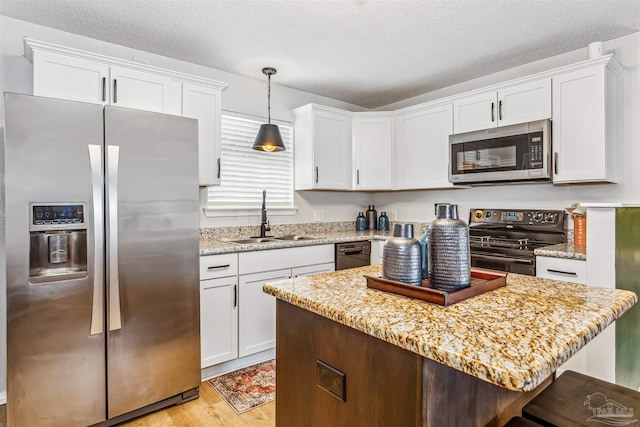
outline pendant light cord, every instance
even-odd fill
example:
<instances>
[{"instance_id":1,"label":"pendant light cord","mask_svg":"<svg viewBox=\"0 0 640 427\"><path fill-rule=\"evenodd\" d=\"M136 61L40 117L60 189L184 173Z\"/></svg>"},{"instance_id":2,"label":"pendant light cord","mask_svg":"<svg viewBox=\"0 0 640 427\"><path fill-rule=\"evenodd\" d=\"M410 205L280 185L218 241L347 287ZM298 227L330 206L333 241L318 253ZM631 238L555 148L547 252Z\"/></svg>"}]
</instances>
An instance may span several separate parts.
<instances>
[{"instance_id":1,"label":"pendant light cord","mask_svg":"<svg viewBox=\"0 0 640 427\"><path fill-rule=\"evenodd\" d=\"M270 125L270 86L271 74L269 74L268 77L268 122Z\"/></svg>"}]
</instances>

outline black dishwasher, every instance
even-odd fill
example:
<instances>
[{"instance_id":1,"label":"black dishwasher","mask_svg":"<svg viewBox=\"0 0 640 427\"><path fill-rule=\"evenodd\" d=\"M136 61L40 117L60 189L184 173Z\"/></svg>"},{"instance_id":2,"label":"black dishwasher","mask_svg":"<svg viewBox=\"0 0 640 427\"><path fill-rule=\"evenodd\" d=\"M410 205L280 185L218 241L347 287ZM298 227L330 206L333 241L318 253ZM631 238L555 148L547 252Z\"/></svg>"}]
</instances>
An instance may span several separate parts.
<instances>
[{"instance_id":1,"label":"black dishwasher","mask_svg":"<svg viewBox=\"0 0 640 427\"><path fill-rule=\"evenodd\" d=\"M335 270L340 270L364 266L370 265L370 261L371 245L369 241L360 241L356 242L338 243L335 246L335 253L336 265Z\"/></svg>"}]
</instances>

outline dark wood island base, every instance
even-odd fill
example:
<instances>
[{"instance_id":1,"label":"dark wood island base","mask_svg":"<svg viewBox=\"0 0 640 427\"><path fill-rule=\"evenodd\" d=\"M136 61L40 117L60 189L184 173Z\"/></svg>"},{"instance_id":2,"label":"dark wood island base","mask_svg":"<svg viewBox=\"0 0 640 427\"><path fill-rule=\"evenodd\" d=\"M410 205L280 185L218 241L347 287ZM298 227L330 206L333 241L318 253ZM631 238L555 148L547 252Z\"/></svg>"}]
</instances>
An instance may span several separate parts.
<instances>
[{"instance_id":1,"label":"dark wood island base","mask_svg":"<svg viewBox=\"0 0 640 427\"><path fill-rule=\"evenodd\" d=\"M338 427L377 426L381 427L444 426L504 426L514 415L521 415L521 408L552 382L550 376L534 390L525 392L507 390L441 364L278 299L276 351L277 356L276 427Z\"/></svg>"}]
</instances>

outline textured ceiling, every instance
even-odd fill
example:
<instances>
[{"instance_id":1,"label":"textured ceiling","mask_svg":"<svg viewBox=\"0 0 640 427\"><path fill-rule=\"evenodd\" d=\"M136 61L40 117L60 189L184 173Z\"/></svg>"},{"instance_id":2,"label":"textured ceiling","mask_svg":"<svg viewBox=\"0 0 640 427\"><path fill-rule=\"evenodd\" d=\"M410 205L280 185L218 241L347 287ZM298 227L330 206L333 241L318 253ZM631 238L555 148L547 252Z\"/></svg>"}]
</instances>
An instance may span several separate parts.
<instances>
[{"instance_id":1,"label":"textured ceiling","mask_svg":"<svg viewBox=\"0 0 640 427\"><path fill-rule=\"evenodd\" d=\"M279 69L273 83L330 97L368 108L374 108L463 81L586 46L592 41L603 41L640 31L640 0L349 0L337 1L315 0L299 1L216 0L0 0L0 14L18 19L157 54L263 80L262 66L272 66Z\"/></svg>"}]
</instances>

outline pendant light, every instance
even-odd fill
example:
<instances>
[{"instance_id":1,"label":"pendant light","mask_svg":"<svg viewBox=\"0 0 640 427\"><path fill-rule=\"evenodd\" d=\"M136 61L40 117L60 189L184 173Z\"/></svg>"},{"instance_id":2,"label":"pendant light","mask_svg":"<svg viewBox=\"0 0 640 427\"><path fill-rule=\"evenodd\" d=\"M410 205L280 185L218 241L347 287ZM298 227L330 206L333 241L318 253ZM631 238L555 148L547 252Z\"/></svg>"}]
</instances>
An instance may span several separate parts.
<instances>
[{"instance_id":1,"label":"pendant light","mask_svg":"<svg viewBox=\"0 0 640 427\"><path fill-rule=\"evenodd\" d=\"M276 74L277 70L271 67L266 67L262 69L263 74L268 75L268 123L260 126L256 139L251 149L268 152L281 151L285 150L285 148L278 126L270 123L270 84L271 76Z\"/></svg>"}]
</instances>

